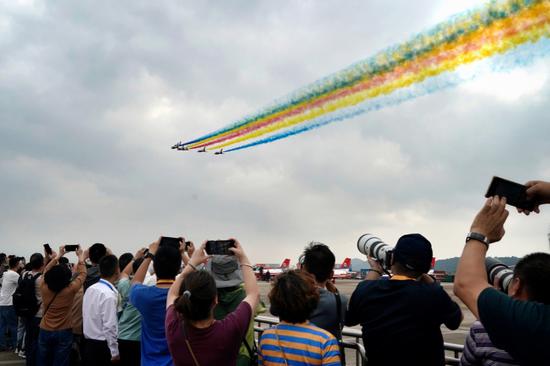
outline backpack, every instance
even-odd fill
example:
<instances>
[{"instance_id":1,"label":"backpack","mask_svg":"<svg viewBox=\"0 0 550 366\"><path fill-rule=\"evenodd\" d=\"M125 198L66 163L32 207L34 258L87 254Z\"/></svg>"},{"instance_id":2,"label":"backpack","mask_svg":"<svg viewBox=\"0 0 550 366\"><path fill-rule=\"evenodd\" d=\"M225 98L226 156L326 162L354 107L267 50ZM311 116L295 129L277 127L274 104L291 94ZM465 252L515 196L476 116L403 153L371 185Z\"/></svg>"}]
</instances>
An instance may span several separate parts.
<instances>
[{"instance_id":1,"label":"backpack","mask_svg":"<svg viewBox=\"0 0 550 366\"><path fill-rule=\"evenodd\" d=\"M39 309L41 304L38 301L35 290L35 285L37 278L42 274L40 273L33 276L31 273L27 273L24 277L21 278L13 295L13 305L17 316L24 317L31 317L35 316Z\"/></svg>"}]
</instances>

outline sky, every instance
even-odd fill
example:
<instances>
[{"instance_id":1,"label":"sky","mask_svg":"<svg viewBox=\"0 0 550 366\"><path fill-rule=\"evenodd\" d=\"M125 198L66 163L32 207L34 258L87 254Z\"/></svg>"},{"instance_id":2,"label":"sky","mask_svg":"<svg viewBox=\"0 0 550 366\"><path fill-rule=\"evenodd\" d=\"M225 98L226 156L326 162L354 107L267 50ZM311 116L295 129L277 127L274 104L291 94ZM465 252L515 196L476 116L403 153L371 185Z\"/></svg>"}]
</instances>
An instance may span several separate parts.
<instances>
[{"instance_id":1,"label":"sky","mask_svg":"<svg viewBox=\"0 0 550 366\"><path fill-rule=\"evenodd\" d=\"M522 183L532 179L550 180L550 128L548 109L550 98L550 58L542 58L525 68L489 73L462 85L263 146L220 156L172 151L171 144L201 136L253 112L296 89L358 61L430 27L451 15L484 3L480 1L277 1L93 1L59 2L0 0L0 252L30 255L43 245L106 243L116 254L135 251L162 236L181 236L198 243L207 239L238 238L253 262L280 262L288 256L293 263L310 240L329 244L340 263L344 257L360 257L355 244L360 234L373 233L392 246L403 233L420 232L431 241L436 258L459 256L472 219L481 206L491 178L495 175ZM549 251L550 206L539 215L522 216L511 210L503 241L490 246L492 256L521 256L534 251Z\"/></svg>"}]
</instances>

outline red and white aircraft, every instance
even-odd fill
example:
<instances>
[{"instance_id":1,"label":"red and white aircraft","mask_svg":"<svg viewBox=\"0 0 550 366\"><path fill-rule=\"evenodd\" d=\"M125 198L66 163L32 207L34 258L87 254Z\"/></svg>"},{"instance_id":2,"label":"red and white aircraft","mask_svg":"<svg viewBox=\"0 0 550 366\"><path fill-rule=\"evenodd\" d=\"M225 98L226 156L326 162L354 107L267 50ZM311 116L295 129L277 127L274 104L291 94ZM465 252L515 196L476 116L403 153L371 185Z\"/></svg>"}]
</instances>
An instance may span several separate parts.
<instances>
[{"instance_id":1,"label":"red and white aircraft","mask_svg":"<svg viewBox=\"0 0 550 366\"><path fill-rule=\"evenodd\" d=\"M335 266L335 267L333 275L333 279L350 279L355 277L357 273L358 272L355 272L351 271L351 259L346 257L342 264L338 266L339 265Z\"/></svg>"},{"instance_id":2,"label":"red and white aircraft","mask_svg":"<svg viewBox=\"0 0 550 366\"><path fill-rule=\"evenodd\" d=\"M257 278L260 279L262 275L261 272L265 275L269 271L271 277L276 276L288 270L290 266L290 259L286 257L279 267L277 264L271 264L259 263L254 265L254 272Z\"/></svg>"}]
</instances>

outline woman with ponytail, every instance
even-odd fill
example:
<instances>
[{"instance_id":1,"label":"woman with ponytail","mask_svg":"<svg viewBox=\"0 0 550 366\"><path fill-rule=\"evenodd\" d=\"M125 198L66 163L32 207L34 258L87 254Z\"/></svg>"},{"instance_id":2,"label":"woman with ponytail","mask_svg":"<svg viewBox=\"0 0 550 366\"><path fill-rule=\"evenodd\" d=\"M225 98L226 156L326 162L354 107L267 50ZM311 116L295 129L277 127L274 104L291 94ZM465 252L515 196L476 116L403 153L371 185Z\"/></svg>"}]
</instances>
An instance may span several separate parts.
<instances>
[{"instance_id":1,"label":"woman with ponytail","mask_svg":"<svg viewBox=\"0 0 550 366\"><path fill-rule=\"evenodd\" d=\"M170 351L175 365L180 366L235 365L242 340L248 329L253 312L259 301L259 290L252 267L240 243L235 239L235 248L229 248L239 261L243 277L246 296L239 306L231 313L222 320L215 320L213 310L217 303L217 292L215 280L209 272L195 268L206 261L210 258L205 252L205 242L199 249L194 251L187 265L171 287L167 296L166 335Z\"/></svg>"}]
</instances>

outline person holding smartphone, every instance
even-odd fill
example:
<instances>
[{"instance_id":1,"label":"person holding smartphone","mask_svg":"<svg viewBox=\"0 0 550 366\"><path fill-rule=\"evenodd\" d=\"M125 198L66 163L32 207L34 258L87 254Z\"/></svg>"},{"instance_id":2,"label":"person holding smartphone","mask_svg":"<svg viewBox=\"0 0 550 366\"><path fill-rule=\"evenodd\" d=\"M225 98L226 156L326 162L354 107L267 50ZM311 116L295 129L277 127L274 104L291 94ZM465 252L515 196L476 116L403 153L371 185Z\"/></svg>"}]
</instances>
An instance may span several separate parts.
<instances>
[{"instance_id":1,"label":"person holding smartphone","mask_svg":"<svg viewBox=\"0 0 550 366\"><path fill-rule=\"evenodd\" d=\"M507 199L496 196L489 198L473 220L457 269L454 285L454 292L481 322L494 345L510 354L517 363L528 365L546 365L550 359L550 305L537 301L515 299L493 288L488 282L485 266L485 258L490 245L501 240L505 234L504 225L509 214L506 209ZM517 209L527 215L533 212L539 213L541 205L550 203L550 182L532 181L526 183L527 189L527 197L534 202L533 210ZM515 278L518 290L528 281L520 276ZM538 266L541 271L550 271L550 262ZM534 290L528 286L523 288L529 298L534 296L528 292Z\"/></svg>"},{"instance_id":2,"label":"person holding smartphone","mask_svg":"<svg viewBox=\"0 0 550 366\"><path fill-rule=\"evenodd\" d=\"M259 301L259 290L252 267L240 243L235 240L234 247L228 248L238 260L242 273L246 296L237 308L222 320L215 320L214 311L217 301L217 292L216 281L208 271L196 270L197 266L207 261L209 257L206 252L206 241L194 252L188 264L170 288L166 302L166 314L165 325L168 344L175 365L236 365L239 349L248 329L253 312Z\"/></svg>"},{"instance_id":3,"label":"person holding smartphone","mask_svg":"<svg viewBox=\"0 0 550 366\"><path fill-rule=\"evenodd\" d=\"M131 281L131 286L129 298L131 304L141 313L141 366L168 366L173 365L168 346L164 326L166 310L166 301L169 290L175 279L181 267L183 245L184 241L182 238L179 250L174 245L160 245L162 238L149 245L149 249L137 271ZM152 286L147 286L142 283L152 260L156 276L156 284Z\"/></svg>"},{"instance_id":4,"label":"person holding smartphone","mask_svg":"<svg viewBox=\"0 0 550 366\"><path fill-rule=\"evenodd\" d=\"M76 294L82 286L86 277L85 252L79 247L76 252L78 260L76 279L72 280L72 273L67 266L59 264L59 259L65 255L65 246L60 246L59 254L52 252L51 258L44 271L41 289L43 304L43 315L40 325L38 344L39 350L38 356L40 365L53 366L69 365L69 360L73 337L72 332L72 321L71 310Z\"/></svg>"}]
</instances>

